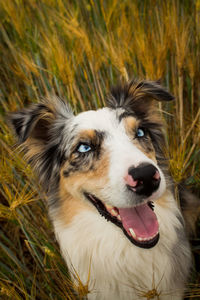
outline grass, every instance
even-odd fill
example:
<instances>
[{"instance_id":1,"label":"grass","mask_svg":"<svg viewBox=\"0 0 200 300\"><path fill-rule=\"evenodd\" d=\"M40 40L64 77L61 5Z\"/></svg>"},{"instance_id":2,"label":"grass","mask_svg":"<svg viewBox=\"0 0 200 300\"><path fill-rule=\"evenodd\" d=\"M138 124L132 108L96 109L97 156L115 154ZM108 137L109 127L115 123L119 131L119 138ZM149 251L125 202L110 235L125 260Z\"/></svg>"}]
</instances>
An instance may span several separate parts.
<instances>
[{"instance_id":1,"label":"grass","mask_svg":"<svg viewBox=\"0 0 200 300\"><path fill-rule=\"evenodd\" d=\"M161 112L166 121L168 132L168 154L171 172L176 183L184 181L195 193L200 194L200 36L200 0L167 1L111 0L106 1L102 0L69 1L65 0L12 0L0 2L0 144L0 216L1 226L0 237L1 255L0 266L1 298L7 299L83 299L88 293L88 287L82 284L75 270L73 275L77 284L72 283L57 246L47 214L45 199L30 168L24 161L22 155L14 146L15 142L6 120L7 112L16 110L53 93L69 102L76 112L88 109L95 109L104 105L105 96L110 87L118 81L135 77L161 80L177 98L174 103L160 105ZM192 241L192 245L196 266L187 291L187 298L200 299L200 238L197 234ZM159 296L157 292L142 291L141 299L155 299ZM196 229L200 234L200 222Z\"/></svg>"}]
</instances>

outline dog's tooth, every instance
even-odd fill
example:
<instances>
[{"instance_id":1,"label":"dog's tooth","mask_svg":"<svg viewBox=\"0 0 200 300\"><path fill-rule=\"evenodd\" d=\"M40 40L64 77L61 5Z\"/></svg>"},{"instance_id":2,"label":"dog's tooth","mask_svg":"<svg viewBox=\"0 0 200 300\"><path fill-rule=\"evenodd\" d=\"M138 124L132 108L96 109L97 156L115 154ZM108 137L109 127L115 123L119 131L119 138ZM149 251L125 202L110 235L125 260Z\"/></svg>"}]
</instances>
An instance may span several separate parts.
<instances>
[{"instance_id":1,"label":"dog's tooth","mask_svg":"<svg viewBox=\"0 0 200 300\"><path fill-rule=\"evenodd\" d=\"M153 236L153 238L157 235L158 235L159 232L156 232Z\"/></svg>"},{"instance_id":2,"label":"dog's tooth","mask_svg":"<svg viewBox=\"0 0 200 300\"><path fill-rule=\"evenodd\" d=\"M133 229L131 228L129 228L129 230L133 238L136 238L136 235Z\"/></svg>"},{"instance_id":3,"label":"dog's tooth","mask_svg":"<svg viewBox=\"0 0 200 300\"><path fill-rule=\"evenodd\" d=\"M144 241L149 241L153 239L158 233L157 231L157 233L149 237L144 238L140 237L137 237L138 240L143 242ZM132 228L130 228L129 231L131 232ZM132 234L133 233L131 233L131 234Z\"/></svg>"},{"instance_id":4,"label":"dog's tooth","mask_svg":"<svg viewBox=\"0 0 200 300\"><path fill-rule=\"evenodd\" d=\"M111 214L114 216L118 216L118 212L113 208L112 210L111 208Z\"/></svg>"},{"instance_id":5,"label":"dog's tooth","mask_svg":"<svg viewBox=\"0 0 200 300\"><path fill-rule=\"evenodd\" d=\"M118 213L117 218L120 222L121 221L121 217Z\"/></svg>"}]
</instances>

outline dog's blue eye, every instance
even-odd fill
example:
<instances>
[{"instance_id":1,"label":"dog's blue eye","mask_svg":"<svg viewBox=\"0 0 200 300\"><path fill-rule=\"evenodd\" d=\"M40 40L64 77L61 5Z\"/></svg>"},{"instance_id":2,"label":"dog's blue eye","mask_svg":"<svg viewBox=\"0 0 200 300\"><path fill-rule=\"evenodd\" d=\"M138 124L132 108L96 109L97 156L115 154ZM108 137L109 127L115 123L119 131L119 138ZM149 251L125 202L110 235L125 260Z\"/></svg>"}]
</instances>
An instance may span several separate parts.
<instances>
[{"instance_id":1,"label":"dog's blue eye","mask_svg":"<svg viewBox=\"0 0 200 300\"><path fill-rule=\"evenodd\" d=\"M85 153L90 151L91 149L92 148L88 145L86 144L82 144L78 147L77 151L81 153Z\"/></svg>"},{"instance_id":2,"label":"dog's blue eye","mask_svg":"<svg viewBox=\"0 0 200 300\"><path fill-rule=\"evenodd\" d=\"M140 138L145 136L145 132L144 129L140 128L138 128L136 134L136 136Z\"/></svg>"}]
</instances>

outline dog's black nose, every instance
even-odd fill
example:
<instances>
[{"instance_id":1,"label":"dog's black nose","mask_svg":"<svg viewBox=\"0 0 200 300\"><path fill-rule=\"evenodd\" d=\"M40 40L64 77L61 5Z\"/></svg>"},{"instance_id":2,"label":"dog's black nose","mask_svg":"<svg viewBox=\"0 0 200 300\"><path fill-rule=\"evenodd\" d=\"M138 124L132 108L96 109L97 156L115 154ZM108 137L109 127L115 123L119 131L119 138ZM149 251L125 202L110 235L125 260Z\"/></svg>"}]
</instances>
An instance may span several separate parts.
<instances>
[{"instance_id":1,"label":"dog's black nose","mask_svg":"<svg viewBox=\"0 0 200 300\"><path fill-rule=\"evenodd\" d=\"M160 184L160 176L159 172L157 168L151 164L147 163L143 163L136 167L130 167L128 171L128 175L132 177L135 186L129 185L128 184L128 188L132 189L133 191L139 195L143 195L147 197L149 197L153 192L157 190Z\"/></svg>"}]
</instances>

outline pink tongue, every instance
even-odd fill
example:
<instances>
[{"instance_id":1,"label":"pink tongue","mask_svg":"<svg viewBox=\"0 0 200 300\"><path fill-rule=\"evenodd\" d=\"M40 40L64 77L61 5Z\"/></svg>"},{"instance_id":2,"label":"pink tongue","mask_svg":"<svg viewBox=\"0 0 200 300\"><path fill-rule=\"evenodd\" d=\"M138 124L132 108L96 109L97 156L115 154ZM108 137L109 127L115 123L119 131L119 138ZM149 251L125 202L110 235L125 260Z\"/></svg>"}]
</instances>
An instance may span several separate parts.
<instances>
[{"instance_id":1,"label":"pink tongue","mask_svg":"<svg viewBox=\"0 0 200 300\"><path fill-rule=\"evenodd\" d=\"M141 205L136 207L126 208L119 208L119 212L121 217L123 226L124 228L128 233L130 236L129 228L132 228L136 235L136 238L140 237L143 238L149 238L156 234L158 231L159 226L158 223L157 218L155 214L148 204L143 204Z\"/></svg>"}]
</instances>

